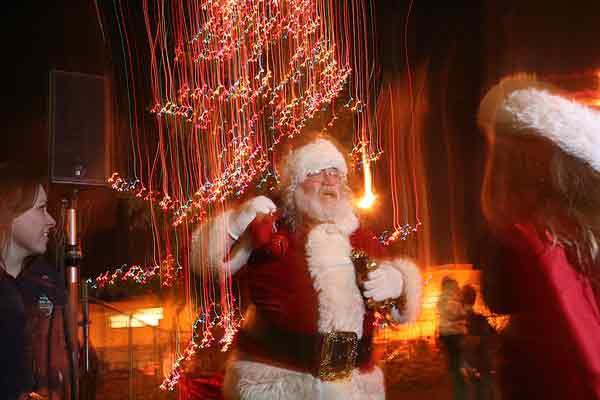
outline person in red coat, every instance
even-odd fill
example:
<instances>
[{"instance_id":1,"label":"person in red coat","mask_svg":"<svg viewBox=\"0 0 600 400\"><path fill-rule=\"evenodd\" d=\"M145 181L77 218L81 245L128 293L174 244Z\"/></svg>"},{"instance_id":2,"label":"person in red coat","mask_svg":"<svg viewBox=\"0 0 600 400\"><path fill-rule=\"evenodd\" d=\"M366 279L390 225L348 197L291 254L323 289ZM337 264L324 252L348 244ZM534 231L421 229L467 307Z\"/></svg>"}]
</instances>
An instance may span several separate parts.
<instances>
[{"instance_id":1,"label":"person in red coat","mask_svg":"<svg viewBox=\"0 0 600 400\"><path fill-rule=\"evenodd\" d=\"M402 322L415 321L420 305L421 279L419 270L409 258L390 258L375 237L362 227L352 205L351 194L347 184L347 164L343 154L329 137L313 135L307 142L291 150L284 159L281 170L282 205L279 209L269 198L261 196L250 199L238 208L226 211L198 229L194 236L195 249L204 248L211 268L232 275L245 268L252 304L246 314L244 324L236 337L236 350L226 369L224 395L229 399L384 399L385 394L382 372L374 363L370 354L373 331L373 315L365 305L365 298L377 301L403 299L391 310L392 318ZM353 257L358 250L378 263L378 268L368 273L363 284L358 284Z\"/></svg>"},{"instance_id":2,"label":"person in red coat","mask_svg":"<svg viewBox=\"0 0 600 400\"><path fill-rule=\"evenodd\" d=\"M600 112L574 101L555 89L526 77L508 78L490 90L481 103L479 121L485 130L489 145L488 162L482 190L483 211L494 233L496 245L484 265L484 294L486 301L494 311L511 315L510 323L504 333L502 383L503 397L509 399L600 399Z\"/></svg>"}]
</instances>

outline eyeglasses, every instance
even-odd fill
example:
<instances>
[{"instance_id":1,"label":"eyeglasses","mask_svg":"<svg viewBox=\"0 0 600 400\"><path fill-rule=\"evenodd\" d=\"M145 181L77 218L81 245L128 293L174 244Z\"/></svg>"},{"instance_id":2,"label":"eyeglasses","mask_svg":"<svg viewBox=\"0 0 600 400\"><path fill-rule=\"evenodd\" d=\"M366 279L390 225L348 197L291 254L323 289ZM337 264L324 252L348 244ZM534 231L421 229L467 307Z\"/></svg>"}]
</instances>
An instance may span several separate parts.
<instances>
[{"instance_id":1,"label":"eyeglasses","mask_svg":"<svg viewBox=\"0 0 600 400\"><path fill-rule=\"evenodd\" d=\"M326 168L316 171L312 171L307 173L306 178L307 180L324 182L326 178L338 182L342 180L346 176L340 172L337 168L333 167Z\"/></svg>"}]
</instances>

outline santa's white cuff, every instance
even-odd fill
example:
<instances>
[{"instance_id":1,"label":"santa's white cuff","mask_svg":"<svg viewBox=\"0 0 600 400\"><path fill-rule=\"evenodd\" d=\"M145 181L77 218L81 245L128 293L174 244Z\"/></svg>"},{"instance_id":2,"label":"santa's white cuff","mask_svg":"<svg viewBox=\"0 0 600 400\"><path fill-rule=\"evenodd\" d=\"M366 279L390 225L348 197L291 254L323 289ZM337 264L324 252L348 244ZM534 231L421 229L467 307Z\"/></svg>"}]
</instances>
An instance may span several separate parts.
<instances>
[{"instance_id":1,"label":"santa's white cuff","mask_svg":"<svg viewBox=\"0 0 600 400\"><path fill-rule=\"evenodd\" d=\"M404 284L403 295L405 295L406 301L404 308L393 313L393 317L399 322L404 323L412 322L416 321L421 309L422 286L422 279L420 271L416 264L411 259L405 258L398 258L387 262L387 263L401 272L404 279Z\"/></svg>"},{"instance_id":2,"label":"santa's white cuff","mask_svg":"<svg viewBox=\"0 0 600 400\"><path fill-rule=\"evenodd\" d=\"M250 240L240 240L230 255L230 250L236 241L229 232L229 220L230 216L234 211L230 210L222 213L199 226L192 234L192 255L191 264L194 272L199 273L203 270L202 266L205 265L211 270L216 270L220 271L228 267L232 274L236 272L247 262L252 250Z\"/></svg>"}]
</instances>

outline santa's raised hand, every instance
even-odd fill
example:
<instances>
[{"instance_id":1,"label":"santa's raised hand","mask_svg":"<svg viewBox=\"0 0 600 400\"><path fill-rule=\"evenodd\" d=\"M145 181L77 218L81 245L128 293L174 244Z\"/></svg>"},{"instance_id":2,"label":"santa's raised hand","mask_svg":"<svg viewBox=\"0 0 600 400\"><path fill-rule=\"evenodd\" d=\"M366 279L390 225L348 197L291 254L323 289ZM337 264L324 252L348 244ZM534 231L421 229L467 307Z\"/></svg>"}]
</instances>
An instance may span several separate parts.
<instances>
[{"instance_id":1,"label":"santa's raised hand","mask_svg":"<svg viewBox=\"0 0 600 400\"><path fill-rule=\"evenodd\" d=\"M228 234L236 241L245 231L258 214L270 214L276 211L277 208L273 201L267 197L263 196L257 196L247 201L240 206L239 209L231 214L228 220Z\"/></svg>"}]
</instances>

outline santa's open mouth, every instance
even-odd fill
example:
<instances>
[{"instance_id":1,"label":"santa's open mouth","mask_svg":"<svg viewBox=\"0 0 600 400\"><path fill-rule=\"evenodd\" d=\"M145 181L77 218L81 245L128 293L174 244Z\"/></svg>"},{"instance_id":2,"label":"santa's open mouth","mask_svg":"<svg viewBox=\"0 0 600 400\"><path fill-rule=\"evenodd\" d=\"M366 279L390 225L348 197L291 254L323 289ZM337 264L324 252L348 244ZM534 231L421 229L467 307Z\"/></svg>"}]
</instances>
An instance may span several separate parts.
<instances>
[{"instance_id":1,"label":"santa's open mouth","mask_svg":"<svg viewBox=\"0 0 600 400\"><path fill-rule=\"evenodd\" d=\"M333 191L323 191L321 194L322 197L328 199L337 199L338 197L337 192Z\"/></svg>"}]
</instances>

